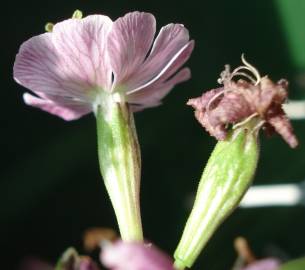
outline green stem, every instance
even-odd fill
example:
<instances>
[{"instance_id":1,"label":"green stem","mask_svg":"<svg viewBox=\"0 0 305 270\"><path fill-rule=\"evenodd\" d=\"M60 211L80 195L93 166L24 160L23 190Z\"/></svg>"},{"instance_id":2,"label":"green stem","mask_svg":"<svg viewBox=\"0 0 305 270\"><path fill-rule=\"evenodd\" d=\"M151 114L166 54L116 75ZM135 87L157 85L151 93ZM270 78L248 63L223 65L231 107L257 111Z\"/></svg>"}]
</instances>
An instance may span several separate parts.
<instances>
[{"instance_id":1,"label":"green stem","mask_svg":"<svg viewBox=\"0 0 305 270\"><path fill-rule=\"evenodd\" d=\"M187 267L186 266L185 262L180 260L179 258L175 258L174 267L174 269L179 270L183 270Z\"/></svg>"},{"instance_id":2,"label":"green stem","mask_svg":"<svg viewBox=\"0 0 305 270\"><path fill-rule=\"evenodd\" d=\"M202 175L197 192L195 202L191 213L186 224L182 237L176 250L174 256L176 269L183 269L187 267L191 267L210 238L217 228L224 220L236 207L251 183L257 164L259 149L257 141L257 135L250 130L236 130L234 134L226 141L219 141L211 155Z\"/></svg>"},{"instance_id":3,"label":"green stem","mask_svg":"<svg viewBox=\"0 0 305 270\"><path fill-rule=\"evenodd\" d=\"M140 156L140 151L134 122L133 115L128 106L125 102L115 102L112 95L105 93L101 98L101 102L97 106L96 111L97 127L98 151L100 168L107 191L109 195L116 215L121 237L125 241L143 241L143 236L140 212L139 192L140 186L140 169L141 165Z\"/></svg>"}]
</instances>

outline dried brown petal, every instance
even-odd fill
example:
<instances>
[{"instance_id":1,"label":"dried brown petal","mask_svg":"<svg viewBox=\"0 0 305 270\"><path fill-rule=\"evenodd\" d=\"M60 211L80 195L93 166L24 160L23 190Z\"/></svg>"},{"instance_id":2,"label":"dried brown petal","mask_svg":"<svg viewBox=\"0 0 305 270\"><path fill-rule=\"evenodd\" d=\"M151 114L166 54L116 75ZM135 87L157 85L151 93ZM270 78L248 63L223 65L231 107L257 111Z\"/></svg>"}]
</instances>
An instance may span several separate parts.
<instances>
[{"instance_id":1,"label":"dried brown petal","mask_svg":"<svg viewBox=\"0 0 305 270\"><path fill-rule=\"evenodd\" d=\"M274 129L277 133L281 135L284 140L288 143L290 147L294 148L298 145L298 141L296 137L293 132L293 129L289 120L285 114L284 110L281 108L277 108L278 111L267 116L267 121Z\"/></svg>"}]
</instances>

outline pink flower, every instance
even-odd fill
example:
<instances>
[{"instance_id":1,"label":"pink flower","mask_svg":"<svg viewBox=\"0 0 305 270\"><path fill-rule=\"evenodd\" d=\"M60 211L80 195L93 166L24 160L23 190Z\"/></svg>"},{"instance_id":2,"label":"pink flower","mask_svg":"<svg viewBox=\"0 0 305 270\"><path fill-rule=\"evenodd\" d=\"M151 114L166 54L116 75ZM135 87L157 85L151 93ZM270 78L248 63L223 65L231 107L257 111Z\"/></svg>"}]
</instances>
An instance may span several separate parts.
<instances>
[{"instance_id":1,"label":"pink flower","mask_svg":"<svg viewBox=\"0 0 305 270\"><path fill-rule=\"evenodd\" d=\"M103 249L101 255L101 260L104 265L108 268L115 270L174 270L172 260L164 253L152 245L151 244L135 243L118 241L113 244L106 245Z\"/></svg>"},{"instance_id":2,"label":"pink flower","mask_svg":"<svg viewBox=\"0 0 305 270\"><path fill-rule=\"evenodd\" d=\"M281 264L279 260L275 258L268 258L260 260L254 262L250 264L246 267L241 270L277 270L279 269Z\"/></svg>"},{"instance_id":3,"label":"pink flower","mask_svg":"<svg viewBox=\"0 0 305 270\"><path fill-rule=\"evenodd\" d=\"M154 16L150 13L138 12L131 12L113 22L109 17L102 15L91 15L81 19L72 18L55 24L52 32L45 33L31 38L22 44L14 65L14 78L20 84L31 90L35 95L24 93L24 100L26 104L36 107L67 120L74 120L92 111L102 101L98 94L104 91L111 93L118 93L123 97L123 101L130 103L134 112L145 108L159 105L163 97L172 89L174 85L190 78L190 72L188 68L179 69L191 55L195 41L190 41L188 31L182 24L169 24L162 27L154 42L156 24Z\"/></svg>"}]
</instances>

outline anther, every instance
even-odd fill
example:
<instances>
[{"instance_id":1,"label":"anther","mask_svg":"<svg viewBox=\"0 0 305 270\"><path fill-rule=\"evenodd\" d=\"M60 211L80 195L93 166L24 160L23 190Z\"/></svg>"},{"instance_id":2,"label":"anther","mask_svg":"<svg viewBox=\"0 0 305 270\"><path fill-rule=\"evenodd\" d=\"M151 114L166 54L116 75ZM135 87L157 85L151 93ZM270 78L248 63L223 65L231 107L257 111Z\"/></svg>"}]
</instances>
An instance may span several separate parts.
<instances>
[{"instance_id":1,"label":"anther","mask_svg":"<svg viewBox=\"0 0 305 270\"><path fill-rule=\"evenodd\" d=\"M46 23L45 27L45 31L48 32L52 32L53 30L54 24L49 22L47 23Z\"/></svg>"},{"instance_id":2,"label":"anther","mask_svg":"<svg viewBox=\"0 0 305 270\"><path fill-rule=\"evenodd\" d=\"M82 11L79 10L75 10L72 16L72 19L82 19L83 15Z\"/></svg>"}]
</instances>

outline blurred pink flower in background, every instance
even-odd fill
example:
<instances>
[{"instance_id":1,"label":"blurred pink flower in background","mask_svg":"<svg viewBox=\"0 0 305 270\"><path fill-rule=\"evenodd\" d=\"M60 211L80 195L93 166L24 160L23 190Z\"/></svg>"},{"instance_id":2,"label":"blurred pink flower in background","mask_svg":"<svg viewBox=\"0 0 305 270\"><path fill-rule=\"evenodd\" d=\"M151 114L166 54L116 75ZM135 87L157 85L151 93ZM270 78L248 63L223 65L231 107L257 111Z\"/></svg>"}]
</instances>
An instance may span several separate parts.
<instances>
[{"instance_id":1,"label":"blurred pink flower in background","mask_svg":"<svg viewBox=\"0 0 305 270\"><path fill-rule=\"evenodd\" d=\"M136 243L129 243L118 241L113 244L105 245L102 250L101 257L101 261L107 268L115 270L174 270L172 261L170 257L158 249L154 246L150 244Z\"/></svg>"},{"instance_id":2,"label":"blurred pink flower in background","mask_svg":"<svg viewBox=\"0 0 305 270\"><path fill-rule=\"evenodd\" d=\"M241 270L277 270L279 269L281 264L279 260L275 258L268 258L260 260L254 262L250 264L246 267Z\"/></svg>"},{"instance_id":3,"label":"blurred pink flower in background","mask_svg":"<svg viewBox=\"0 0 305 270\"><path fill-rule=\"evenodd\" d=\"M37 258L33 257L27 257L29 258L25 258L21 263L18 269L21 270L52 270L55 268L50 264L49 264L46 262Z\"/></svg>"}]
</instances>

